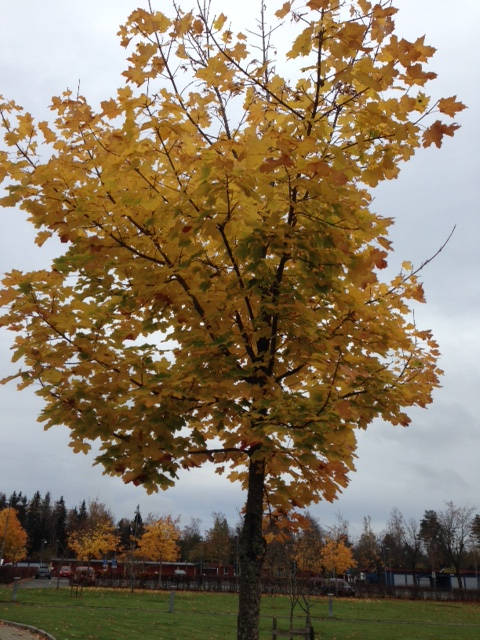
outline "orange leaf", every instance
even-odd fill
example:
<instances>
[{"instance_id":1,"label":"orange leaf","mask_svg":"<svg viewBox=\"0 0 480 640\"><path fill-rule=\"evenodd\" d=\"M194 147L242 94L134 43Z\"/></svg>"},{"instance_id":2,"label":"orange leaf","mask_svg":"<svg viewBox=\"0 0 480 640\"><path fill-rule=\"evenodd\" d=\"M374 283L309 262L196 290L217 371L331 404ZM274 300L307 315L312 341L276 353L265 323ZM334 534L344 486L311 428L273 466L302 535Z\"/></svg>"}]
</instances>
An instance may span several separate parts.
<instances>
[{"instance_id":1,"label":"orange leaf","mask_svg":"<svg viewBox=\"0 0 480 640\"><path fill-rule=\"evenodd\" d=\"M307 2L307 5L310 9L315 10L326 9L330 3L330 0L309 0L309 2Z\"/></svg>"},{"instance_id":2,"label":"orange leaf","mask_svg":"<svg viewBox=\"0 0 480 640\"><path fill-rule=\"evenodd\" d=\"M462 110L466 108L466 105L456 100L456 95L447 98L443 98L438 101L438 107L441 112L453 117L457 112Z\"/></svg>"},{"instance_id":3,"label":"orange leaf","mask_svg":"<svg viewBox=\"0 0 480 640\"><path fill-rule=\"evenodd\" d=\"M282 8L275 12L275 16L281 19L282 18L286 16L290 11L291 7L291 2L285 2L282 7Z\"/></svg>"},{"instance_id":4,"label":"orange leaf","mask_svg":"<svg viewBox=\"0 0 480 640\"><path fill-rule=\"evenodd\" d=\"M460 126L455 124L447 125L438 120L437 120L424 132L423 137L423 147L430 147L433 143L439 148L441 147L443 136L446 135L453 136L455 132Z\"/></svg>"}]
</instances>

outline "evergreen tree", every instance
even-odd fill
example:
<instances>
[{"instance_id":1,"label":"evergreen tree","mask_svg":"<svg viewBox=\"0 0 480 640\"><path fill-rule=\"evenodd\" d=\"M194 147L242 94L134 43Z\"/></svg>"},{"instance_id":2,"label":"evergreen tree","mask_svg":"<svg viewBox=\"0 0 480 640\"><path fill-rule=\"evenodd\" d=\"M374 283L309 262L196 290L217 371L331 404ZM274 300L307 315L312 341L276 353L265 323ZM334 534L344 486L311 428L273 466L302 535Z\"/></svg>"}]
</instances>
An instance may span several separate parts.
<instances>
[{"instance_id":1,"label":"evergreen tree","mask_svg":"<svg viewBox=\"0 0 480 640\"><path fill-rule=\"evenodd\" d=\"M67 534L66 530L67 522L67 512L63 496L61 496L59 500L56 501L53 511L53 522L56 551L56 556L61 557L65 556L67 548Z\"/></svg>"},{"instance_id":2,"label":"evergreen tree","mask_svg":"<svg viewBox=\"0 0 480 640\"><path fill-rule=\"evenodd\" d=\"M20 523L23 528L25 528L26 521L26 517L28 502L27 496L22 494L22 492L19 492L18 499L16 504L17 516Z\"/></svg>"},{"instance_id":3,"label":"evergreen tree","mask_svg":"<svg viewBox=\"0 0 480 640\"><path fill-rule=\"evenodd\" d=\"M127 518L121 518L117 523L115 532L119 540L119 547L124 550L128 551L131 547L132 526L132 522Z\"/></svg>"},{"instance_id":4,"label":"evergreen tree","mask_svg":"<svg viewBox=\"0 0 480 640\"><path fill-rule=\"evenodd\" d=\"M80 505L80 507L78 511L78 528L84 528L87 526L88 522L88 518L89 516L85 500L83 500Z\"/></svg>"},{"instance_id":5,"label":"evergreen tree","mask_svg":"<svg viewBox=\"0 0 480 640\"><path fill-rule=\"evenodd\" d=\"M441 557L440 540L440 525L436 511L432 510L426 510L420 524L420 536L424 544L425 550L429 558L431 570L434 571L440 569L440 565L443 564L443 558Z\"/></svg>"},{"instance_id":6,"label":"evergreen tree","mask_svg":"<svg viewBox=\"0 0 480 640\"><path fill-rule=\"evenodd\" d=\"M41 502L40 507L40 527L42 543L42 546L46 546L50 547L50 556L54 550L54 540L55 536L50 492L47 492Z\"/></svg>"},{"instance_id":7,"label":"evergreen tree","mask_svg":"<svg viewBox=\"0 0 480 640\"><path fill-rule=\"evenodd\" d=\"M41 496L39 491L36 491L27 506L26 521L26 529L28 537L28 556L34 556L38 555L42 547L42 531L41 508Z\"/></svg>"},{"instance_id":8,"label":"evergreen tree","mask_svg":"<svg viewBox=\"0 0 480 640\"><path fill-rule=\"evenodd\" d=\"M67 534L70 534L75 531L79 528L79 516L77 508L73 507L73 508L69 509L67 513L67 522L66 524Z\"/></svg>"},{"instance_id":9,"label":"evergreen tree","mask_svg":"<svg viewBox=\"0 0 480 640\"><path fill-rule=\"evenodd\" d=\"M480 548L480 514L476 514L472 521L471 534L473 540L476 547Z\"/></svg>"},{"instance_id":10,"label":"evergreen tree","mask_svg":"<svg viewBox=\"0 0 480 640\"><path fill-rule=\"evenodd\" d=\"M145 527L140 511L139 505L137 505L132 523L132 530L133 534L136 538L142 536L145 531Z\"/></svg>"}]
</instances>

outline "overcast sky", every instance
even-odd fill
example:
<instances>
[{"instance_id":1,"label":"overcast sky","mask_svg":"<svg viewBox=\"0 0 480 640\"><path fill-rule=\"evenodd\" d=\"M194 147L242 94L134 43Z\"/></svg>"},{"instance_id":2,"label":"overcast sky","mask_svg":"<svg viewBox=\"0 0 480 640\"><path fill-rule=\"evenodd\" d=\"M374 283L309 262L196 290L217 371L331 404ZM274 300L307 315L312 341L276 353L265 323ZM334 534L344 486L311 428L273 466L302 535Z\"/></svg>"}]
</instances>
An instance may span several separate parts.
<instances>
[{"instance_id":1,"label":"overcast sky","mask_svg":"<svg viewBox=\"0 0 480 640\"><path fill-rule=\"evenodd\" d=\"M455 224L457 230L445 249L422 273L428 303L416 309L417 325L432 329L440 343L445 375L429 409L411 411L412 425L406 430L377 422L359 436L357 470L340 499L332 504L324 503L311 507L311 512L324 526L334 523L337 512L350 522L353 534L359 534L363 515L370 514L377 531L383 527L393 507L398 507L406 517L420 518L426 508L442 509L446 500L480 509L479 418L480 307L479 238L479 90L480 48L478 44L479 0L396 0L398 34L411 39L426 33L426 41L438 49L431 67L440 77L427 88L433 97L457 96L470 107L459 114L457 121L463 126L453 139L447 137L441 149L422 150L402 171L399 179L377 189L374 207L380 214L395 217L393 267L408 259L417 265L439 248ZM92 104L110 97L121 83L120 74L124 66L124 53L115 34L120 23L140 2L121 0L20 0L4 2L0 27L0 94L15 100L41 119L48 117L49 98L81 83L81 92ZM91 458L70 451L65 428L56 428L45 433L36 419L41 405L31 390L18 392L12 384L0 388L0 491L20 490L30 497L36 489L57 499L62 494L70 507L84 498L101 500L111 507L116 517L131 516L138 503L143 513L182 515L182 524L197 516L208 527L213 511L223 511L234 525L244 500L239 488L213 474L212 467L182 475L174 489L149 497L143 490L102 475L100 468L91 466ZM47 266L56 249L54 245L40 251L33 246L33 233L19 211L3 210L1 214L0 273L16 268L26 270ZM17 369L9 363L12 335L0 333L0 377ZM258 0L242 0L242 16L254 16ZM155 8L166 7L171 0L152 0ZM266 1L274 9L283 3Z\"/></svg>"}]
</instances>

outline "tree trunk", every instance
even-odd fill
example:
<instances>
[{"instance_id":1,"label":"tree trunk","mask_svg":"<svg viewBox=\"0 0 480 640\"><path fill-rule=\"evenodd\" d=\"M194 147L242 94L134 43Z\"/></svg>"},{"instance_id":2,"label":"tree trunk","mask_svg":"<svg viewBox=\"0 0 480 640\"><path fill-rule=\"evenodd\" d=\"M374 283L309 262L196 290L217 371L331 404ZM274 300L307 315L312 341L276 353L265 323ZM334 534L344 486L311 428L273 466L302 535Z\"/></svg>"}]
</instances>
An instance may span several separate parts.
<instances>
[{"instance_id":1,"label":"tree trunk","mask_svg":"<svg viewBox=\"0 0 480 640\"><path fill-rule=\"evenodd\" d=\"M462 578L461 571L461 567L457 565L455 567L455 572L457 580L458 588L459 590L463 591L464 589L464 581L463 583L464 578Z\"/></svg>"},{"instance_id":2,"label":"tree trunk","mask_svg":"<svg viewBox=\"0 0 480 640\"><path fill-rule=\"evenodd\" d=\"M239 604L237 626L237 640L258 640L258 630L261 592L260 587L261 572L265 553L265 542L262 532L263 506L263 495L265 475L265 462L261 460L251 460L249 466L248 490L245 516L239 544L240 578Z\"/></svg>"}]
</instances>

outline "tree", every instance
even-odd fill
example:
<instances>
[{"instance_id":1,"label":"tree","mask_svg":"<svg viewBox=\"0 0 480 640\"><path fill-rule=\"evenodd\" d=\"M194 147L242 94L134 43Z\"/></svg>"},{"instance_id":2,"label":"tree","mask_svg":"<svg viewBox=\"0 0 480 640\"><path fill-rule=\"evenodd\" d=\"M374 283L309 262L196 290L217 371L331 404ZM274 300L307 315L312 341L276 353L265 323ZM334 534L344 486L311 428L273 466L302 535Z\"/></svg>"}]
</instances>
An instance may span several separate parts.
<instances>
[{"instance_id":1,"label":"tree","mask_svg":"<svg viewBox=\"0 0 480 640\"><path fill-rule=\"evenodd\" d=\"M474 543L476 547L480 548L480 514L476 514L473 519L472 521L471 530L471 536Z\"/></svg>"},{"instance_id":2,"label":"tree","mask_svg":"<svg viewBox=\"0 0 480 640\"><path fill-rule=\"evenodd\" d=\"M107 523L113 527L113 517L110 509L103 503L96 500L91 500L88 505L88 515L86 519L85 526L91 529L95 528L99 524L103 523Z\"/></svg>"},{"instance_id":3,"label":"tree","mask_svg":"<svg viewBox=\"0 0 480 640\"><path fill-rule=\"evenodd\" d=\"M371 525L371 517L369 516L364 517L363 530L361 535L357 543L354 548L354 556L358 566L361 571L372 572L377 572L380 559L380 555L377 537L373 531Z\"/></svg>"},{"instance_id":4,"label":"tree","mask_svg":"<svg viewBox=\"0 0 480 640\"><path fill-rule=\"evenodd\" d=\"M336 523L333 525L328 527L328 537L329 537L337 541L343 540L346 546L352 547L350 539L349 526L349 522L345 519L341 513L336 513Z\"/></svg>"},{"instance_id":5,"label":"tree","mask_svg":"<svg viewBox=\"0 0 480 640\"><path fill-rule=\"evenodd\" d=\"M28 548L29 556L41 553L42 548L45 543L44 531L43 531L41 511L41 496L39 491L36 491L27 506L26 519L26 529L28 536Z\"/></svg>"},{"instance_id":6,"label":"tree","mask_svg":"<svg viewBox=\"0 0 480 640\"><path fill-rule=\"evenodd\" d=\"M464 588L464 584L461 576L461 572L468 554L468 545L471 534L473 519L473 508L464 506L460 507L456 506L453 502L448 501L444 510L438 513L438 542L441 550L449 565L454 568L460 590Z\"/></svg>"},{"instance_id":7,"label":"tree","mask_svg":"<svg viewBox=\"0 0 480 640\"><path fill-rule=\"evenodd\" d=\"M0 561L4 561L16 563L26 557L27 534L21 525L15 509L10 507L6 507L0 511Z\"/></svg>"},{"instance_id":8,"label":"tree","mask_svg":"<svg viewBox=\"0 0 480 640\"><path fill-rule=\"evenodd\" d=\"M144 533L138 541L138 548L135 553L140 557L159 562L167 562L177 560L179 552L178 542L180 535L180 531L178 527L177 522L168 515L160 518L146 525Z\"/></svg>"},{"instance_id":9,"label":"tree","mask_svg":"<svg viewBox=\"0 0 480 640\"><path fill-rule=\"evenodd\" d=\"M41 560L44 561L46 557L50 557L55 554L56 549L55 546L55 530L53 518L53 510L51 504L51 497L48 491L43 498L40 505L40 516L41 538L41 547L42 555Z\"/></svg>"},{"instance_id":10,"label":"tree","mask_svg":"<svg viewBox=\"0 0 480 640\"><path fill-rule=\"evenodd\" d=\"M404 536L404 550L406 566L412 571L416 571L418 565L422 558L422 542L419 525L415 519L411 518L405 523Z\"/></svg>"},{"instance_id":11,"label":"tree","mask_svg":"<svg viewBox=\"0 0 480 640\"><path fill-rule=\"evenodd\" d=\"M213 525L210 529L206 531L204 545L204 559L215 564L226 566L233 563L234 548L234 539L226 518L223 513L213 513L214 520Z\"/></svg>"},{"instance_id":12,"label":"tree","mask_svg":"<svg viewBox=\"0 0 480 640\"><path fill-rule=\"evenodd\" d=\"M67 548L67 533L66 529L67 517L67 512L63 496L61 496L55 503L53 511L53 521L56 550L56 557L62 557L65 555Z\"/></svg>"},{"instance_id":13,"label":"tree","mask_svg":"<svg viewBox=\"0 0 480 640\"><path fill-rule=\"evenodd\" d=\"M134 555L138 547L138 542L144 531L143 520L140 511L139 505L137 505L132 521L123 517L117 524L116 530L119 540L120 551L126 561L124 568L124 572L129 573L131 590L133 593L135 582L135 577L137 565L135 561Z\"/></svg>"},{"instance_id":14,"label":"tree","mask_svg":"<svg viewBox=\"0 0 480 640\"><path fill-rule=\"evenodd\" d=\"M396 507L391 512L386 531L383 536L382 543L382 553L384 565L390 568L405 569L404 546L405 529L403 516Z\"/></svg>"},{"instance_id":15,"label":"tree","mask_svg":"<svg viewBox=\"0 0 480 640\"><path fill-rule=\"evenodd\" d=\"M437 346L430 332L416 326L408 304L425 300L417 269L406 261L392 282L383 282L378 274L387 264L391 220L370 210L371 188L398 175L400 162L408 160L419 146L441 145L443 135L453 135L458 125L444 123L464 107L455 97L430 101L423 87L435 74L423 68L435 50L421 37L411 43L394 35L394 6L363 0L308 0L305 7L294 1L282 4L269 29L263 3L257 36L234 32L225 15L212 15L209 2L199 2L196 11L184 11L174 3L170 17L151 9L136 9L120 29L122 45L132 47L125 85L96 111L83 96L68 91L52 99L55 123L37 122L12 101L1 102L0 113L7 149L0 157L0 170L8 181L1 205L23 207L38 230L37 245L56 235L67 248L50 269L6 275L0 302L6 309L0 324L16 333L13 360L21 360L19 388L35 385L45 404L40 417L46 426L69 426L73 451L87 451L97 438L102 449L96 460L110 473L151 490L173 486L178 472L212 460L247 492L243 531L239 545L241 576L237 638L257 639L261 572L265 549L262 526L264 508L283 513L322 499L333 500L354 468L355 428L365 428L377 417L394 424L408 425L407 407L427 405L438 382Z\"/></svg>"},{"instance_id":16,"label":"tree","mask_svg":"<svg viewBox=\"0 0 480 640\"><path fill-rule=\"evenodd\" d=\"M118 537L115 533L112 524L107 520L97 522L94 526L74 531L68 536L68 547L73 550L79 560L86 561L101 558L110 552L115 551L118 546Z\"/></svg>"},{"instance_id":17,"label":"tree","mask_svg":"<svg viewBox=\"0 0 480 640\"><path fill-rule=\"evenodd\" d=\"M469 507L458 507L450 500L446 505L446 509L440 512L426 510L420 525L420 535L426 546L432 565L432 570L440 568L440 563L444 563L444 568L454 569L459 587L461 590L464 586L461 576L461 573L468 555L470 541L475 520L473 516L474 510Z\"/></svg>"},{"instance_id":18,"label":"tree","mask_svg":"<svg viewBox=\"0 0 480 640\"><path fill-rule=\"evenodd\" d=\"M204 555L203 550L203 537L200 528L200 520L197 518L192 518L189 524L183 527L181 533L179 541L180 556L183 561L192 562L202 560Z\"/></svg>"},{"instance_id":19,"label":"tree","mask_svg":"<svg viewBox=\"0 0 480 640\"><path fill-rule=\"evenodd\" d=\"M321 566L329 573L335 575L342 575L349 569L357 565L353 557L353 553L351 548L347 546L343 540L336 540L329 538L326 541L321 550L320 561Z\"/></svg>"},{"instance_id":20,"label":"tree","mask_svg":"<svg viewBox=\"0 0 480 640\"><path fill-rule=\"evenodd\" d=\"M75 532L85 530L88 526L88 512L85 500L83 500L78 508L74 507L68 511L67 518L67 528L68 536Z\"/></svg>"},{"instance_id":21,"label":"tree","mask_svg":"<svg viewBox=\"0 0 480 640\"><path fill-rule=\"evenodd\" d=\"M139 505L137 505L132 523L132 527L133 535L136 537L143 535L145 529L143 521L141 514Z\"/></svg>"},{"instance_id":22,"label":"tree","mask_svg":"<svg viewBox=\"0 0 480 640\"><path fill-rule=\"evenodd\" d=\"M22 527L25 527L26 521L26 517L27 505L28 501L26 496L22 494L21 491L17 493L14 490L7 501L2 504L0 504L0 508L4 508L9 505L17 511L17 516L19 520Z\"/></svg>"},{"instance_id":23,"label":"tree","mask_svg":"<svg viewBox=\"0 0 480 640\"><path fill-rule=\"evenodd\" d=\"M288 578L291 583L292 579L292 567L295 561L294 556L295 541L296 537L295 532L286 519L275 518L277 519L268 519L264 525L264 536L266 543L266 550L262 570L265 575L272 578ZM241 527L238 532L241 533Z\"/></svg>"},{"instance_id":24,"label":"tree","mask_svg":"<svg viewBox=\"0 0 480 640\"><path fill-rule=\"evenodd\" d=\"M127 551L131 550L132 522L127 518L122 518L117 522L116 529L116 533L118 537L119 541L119 545L122 550Z\"/></svg>"},{"instance_id":25,"label":"tree","mask_svg":"<svg viewBox=\"0 0 480 640\"><path fill-rule=\"evenodd\" d=\"M311 587L311 575L321 572L321 551L324 540L324 533L318 523L311 515L307 512L304 525L295 535L293 541L293 552L289 558L289 544L286 545L286 560L289 564L289 593L290 605L289 628L293 630L293 617L295 608L298 603L306 615L307 624L311 624L311 600L309 596Z\"/></svg>"},{"instance_id":26,"label":"tree","mask_svg":"<svg viewBox=\"0 0 480 640\"><path fill-rule=\"evenodd\" d=\"M296 534L294 541L294 550L293 559L297 567L301 572L309 574L320 573L322 568L321 559L321 553L325 540L325 535L318 523L314 518L307 514L305 526Z\"/></svg>"},{"instance_id":27,"label":"tree","mask_svg":"<svg viewBox=\"0 0 480 640\"><path fill-rule=\"evenodd\" d=\"M472 520L471 531L471 540L472 544L473 560L475 571L478 577L478 563L480 548L480 514L476 514Z\"/></svg>"},{"instance_id":28,"label":"tree","mask_svg":"<svg viewBox=\"0 0 480 640\"><path fill-rule=\"evenodd\" d=\"M420 524L420 538L422 539L430 564L432 572L439 570L442 563L444 561L441 556L439 534L440 536L440 525L436 511L432 510L426 510Z\"/></svg>"}]
</instances>

